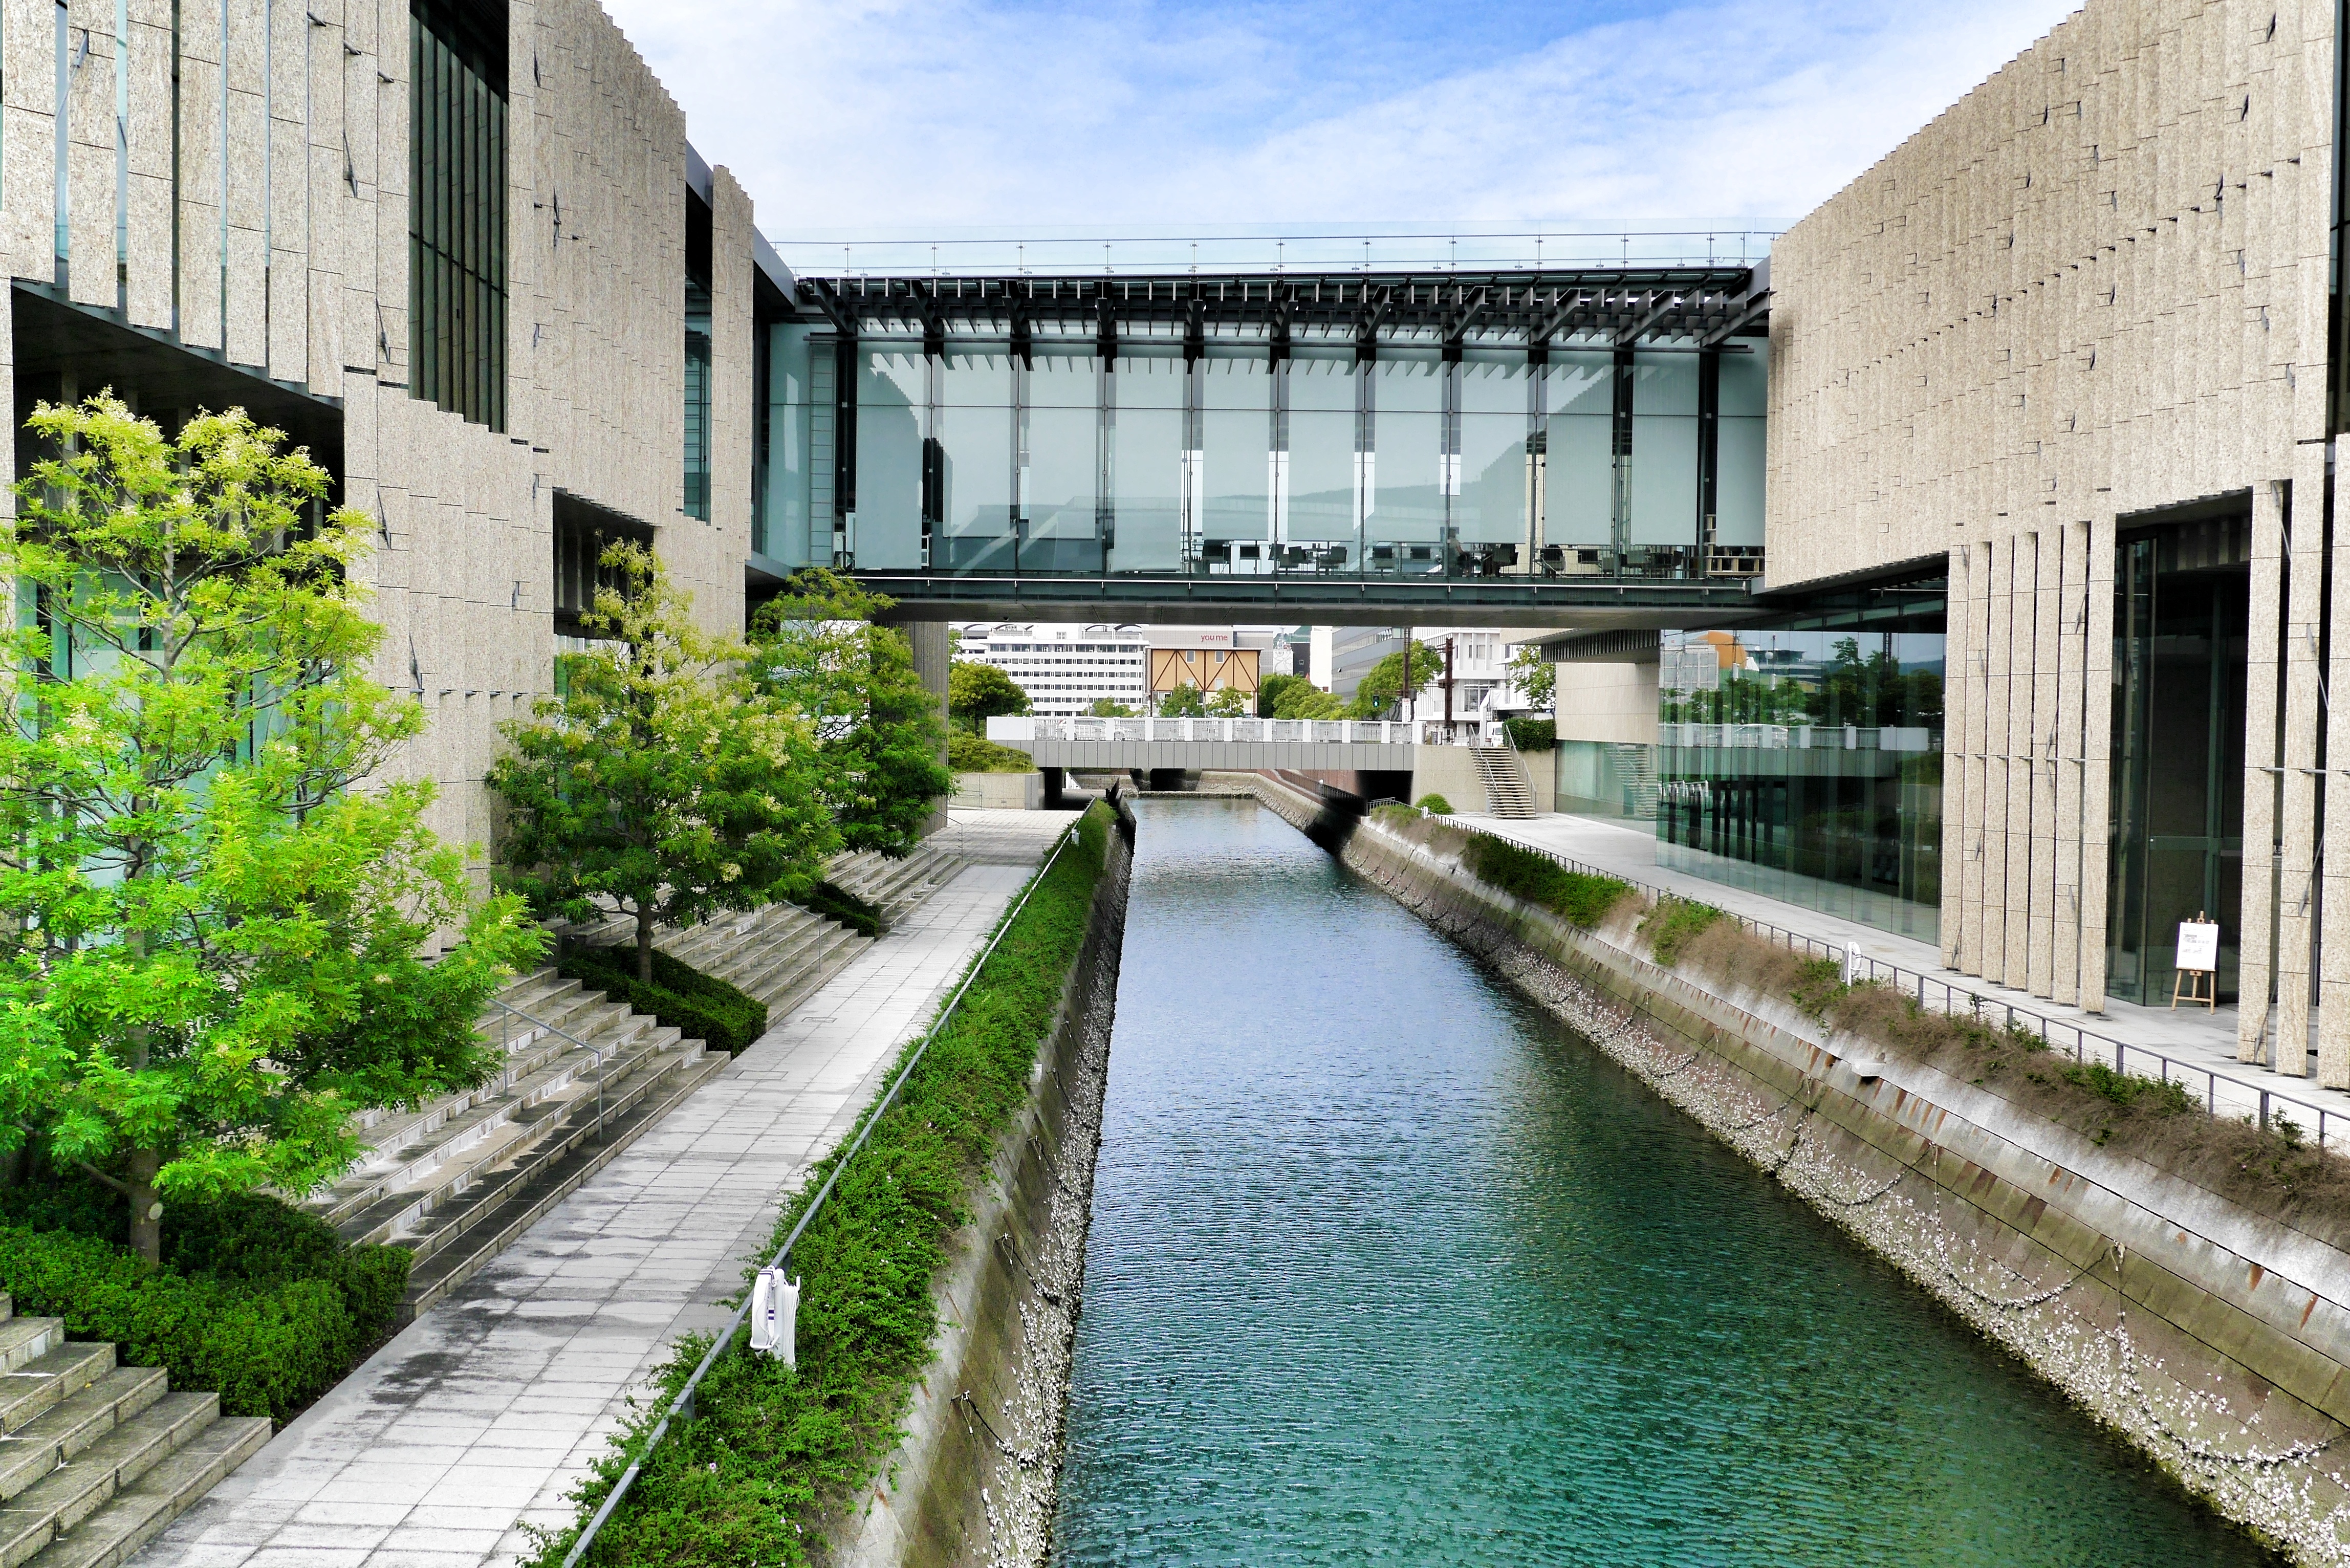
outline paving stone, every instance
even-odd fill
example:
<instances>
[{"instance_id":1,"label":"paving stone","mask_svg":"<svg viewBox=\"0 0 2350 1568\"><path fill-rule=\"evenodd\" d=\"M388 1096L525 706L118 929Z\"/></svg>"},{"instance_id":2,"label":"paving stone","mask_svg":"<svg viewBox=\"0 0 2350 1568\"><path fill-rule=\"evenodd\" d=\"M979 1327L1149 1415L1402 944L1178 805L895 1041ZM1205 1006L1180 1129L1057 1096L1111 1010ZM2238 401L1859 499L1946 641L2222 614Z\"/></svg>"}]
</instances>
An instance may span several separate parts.
<instances>
[{"instance_id":1,"label":"paving stone","mask_svg":"<svg viewBox=\"0 0 2350 1568\"><path fill-rule=\"evenodd\" d=\"M739 1289L742 1258L767 1237L780 1202L847 1130L909 1037L925 1023L1067 819L1066 815L1006 813L970 833L985 851L645 1135L441 1303L427 1311L244 1465L238 1486L219 1488L133 1559L137 1568L177 1568L212 1552L229 1568L469 1568L516 1561L529 1550L518 1522L559 1523L571 1516L563 1497L681 1332L713 1316L715 1301ZM339 1539L311 1544L337 1519L349 1521Z\"/></svg>"}]
</instances>

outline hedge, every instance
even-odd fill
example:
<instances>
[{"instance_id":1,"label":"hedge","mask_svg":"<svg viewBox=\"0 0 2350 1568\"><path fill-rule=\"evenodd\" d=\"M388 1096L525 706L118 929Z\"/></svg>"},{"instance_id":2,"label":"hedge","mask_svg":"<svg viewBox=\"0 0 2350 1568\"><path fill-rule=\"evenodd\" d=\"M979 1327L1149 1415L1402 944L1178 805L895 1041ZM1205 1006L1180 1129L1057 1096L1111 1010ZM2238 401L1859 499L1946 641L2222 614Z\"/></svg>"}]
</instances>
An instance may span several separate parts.
<instances>
[{"instance_id":1,"label":"hedge","mask_svg":"<svg viewBox=\"0 0 2350 1568\"><path fill-rule=\"evenodd\" d=\"M1033 1064L1085 942L1112 815L1097 803L1003 938L796 1246L789 1268L802 1279L795 1369L736 1345L699 1386L694 1418L673 1427L584 1561L598 1568L807 1563L829 1514L868 1484L899 1440L902 1418L938 1324L932 1282L1000 1133L1024 1102ZM710 1345L707 1336L688 1335L656 1376L659 1395L644 1400L572 1497L579 1512L567 1530L539 1535L536 1568L555 1568ZM746 1277L774 1254L839 1158L837 1151L812 1170L744 1271Z\"/></svg>"},{"instance_id":2,"label":"hedge","mask_svg":"<svg viewBox=\"0 0 2350 1568\"><path fill-rule=\"evenodd\" d=\"M710 1048L737 1055L766 1032L767 1005L723 980L703 973L656 948L653 956L651 984L637 981L634 948L582 945L570 949L558 962L558 972L625 1002L632 1011L654 1016L661 1025L679 1028L686 1037L702 1040Z\"/></svg>"},{"instance_id":3,"label":"hedge","mask_svg":"<svg viewBox=\"0 0 2350 1568\"><path fill-rule=\"evenodd\" d=\"M1555 721L1552 719L1513 717L1504 721L1504 726L1513 745L1521 752L1538 752L1553 750L1555 745Z\"/></svg>"},{"instance_id":4,"label":"hedge","mask_svg":"<svg viewBox=\"0 0 2350 1568\"><path fill-rule=\"evenodd\" d=\"M817 882L806 894L793 901L800 907L841 924L866 936L878 936L882 929L880 908L827 880Z\"/></svg>"},{"instance_id":5,"label":"hedge","mask_svg":"<svg viewBox=\"0 0 2350 1568\"><path fill-rule=\"evenodd\" d=\"M121 1244L78 1230L36 1229L19 1215L43 1207L38 1198L10 1202L8 1222L0 1224L0 1282L19 1314L60 1317L70 1339L113 1341L123 1365L164 1367L178 1390L218 1392L224 1415L269 1417L280 1424L333 1386L388 1333L407 1282L411 1255L398 1247L346 1245L326 1223L267 1198L244 1195L213 1204L167 1209L162 1266L150 1266ZM104 1204L93 1202L83 1211L104 1213Z\"/></svg>"},{"instance_id":6,"label":"hedge","mask_svg":"<svg viewBox=\"0 0 2350 1568\"><path fill-rule=\"evenodd\" d=\"M1499 837L1481 833L1470 835L1462 854L1472 872L1481 879L1504 892L1551 909L1579 928L1596 927L1621 898L1634 891L1630 884L1613 877L1574 872L1552 859Z\"/></svg>"}]
</instances>

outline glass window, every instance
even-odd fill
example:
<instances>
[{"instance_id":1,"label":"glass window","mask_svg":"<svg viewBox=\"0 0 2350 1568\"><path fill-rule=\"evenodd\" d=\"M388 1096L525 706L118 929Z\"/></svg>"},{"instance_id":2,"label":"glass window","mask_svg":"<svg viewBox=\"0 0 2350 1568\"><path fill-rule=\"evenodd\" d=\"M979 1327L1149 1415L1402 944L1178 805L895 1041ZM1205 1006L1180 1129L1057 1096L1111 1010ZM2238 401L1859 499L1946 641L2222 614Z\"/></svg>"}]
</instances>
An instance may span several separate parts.
<instances>
[{"instance_id":1,"label":"glass window","mask_svg":"<svg viewBox=\"0 0 2350 1568\"><path fill-rule=\"evenodd\" d=\"M1198 364L1201 390L1205 517L1202 530L1206 551L1216 556L1220 542L1270 539L1270 423L1272 384L1267 362L1260 356L1243 358L1204 358Z\"/></svg>"},{"instance_id":2,"label":"glass window","mask_svg":"<svg viewBox=\"0 0 2350 1568\"><path fill-rule=\"evenodd\" d=\"M1021 501L1028 526L1021 555L1021 567L1029 570L1099 570L1102 563L1097 512L1100 462L1097 360L1091 357L1037 355L1027 379L1027 404L1023 410Z\"/></svg>"},{"instance_id":3,"label":"glass window","mask_svg":"<svg viewBox=\"0 0 2350 1568\"><path fill-rule=\"evenodd\" d=\"M1754 349L1754 353L1721 355L1716 468L1716 543L1721 545L1762 545L1765 493L1765 417L1768 371L1767 339L1739 339Z\"/></svg>"},{"instance_id":4,"label":"glass window","mask_svg":"<svg viewBox=\"0 0 2350 1568\"><path fill-rule=\"evenodd\" d=\"M1120 358L1113 378L1112 452L1111 472L1115 546L1110 555L1113 569L1161 571L1178 568L1181 555L1180 494L1182 473L1182 449L1186 368L1180 358Z\"/></svg>"},{"instance_id":5,"label":"glass window","mask_svg":"<svg viewBox=\"0 0 2350 1568\"><path fill-rule=\"evenodd\" d=\"M411 8L409 332L411 395L494 430L505 429L507 43L503 25L486 26L470 8L438 0L423 0Z\"/></svg>"},{"instance_id":6,"label":"glass window","mask_svg":"<svg viewBox=\"0 0 2350 1568\"><path fill-rule=\"evenodd\" d=\"M1545 543L1568 546L1610 544L1613 536L1613 360L1606 354L1555 355L1549 371L1543 529Z\"/></svg>"},{"instance_id":7,"label":"glass window","mask_svg":"<svg viewBox=\"0 0 2350 1568\"><path fill-rule=\"evenodd\" d=\"M1694 546L1698 537L1697 502L1699 364L1696 355L1662 355L1638 359L1634 390L1629 542Z\"/></svg>"},{"instance_id":8,"label":"glass window","mask_svg":"<svg viewBox=\"0 0 2350 1568\"><path fill-rule=\"evenodd\" d=\"M1357 376L1350 359L1295 359L1290 367L1288 542L1320 545L1315 559L1326 569L1353 564L1356 546L1356 431Z\"/></svg>"},{"instance_id":9,"label":"glass window","mask_svg":"<svg viewBox=\"0 0 2350 1568\"><path fill-rule=\"evenodd\" d=\"M940 369L941 404L934 414L934 435L939 443L942 540L933 545L938 565L953 570L1011 569L1013 500L1013 371L1008 348L991 352L952 352L943 357Z\"/></svg>"},{"instance_id":10,"label":"glass window","mask_svg":"<svg viewBox=\"0 0 2350 1568\"><path fill-rule=\"evenodd\" d=\"M1420 356L1382 357L1372 369L1374 452L1365 466L1366 547L1371 570L1427 571L1441 567L1439 551L1446 512L1441 483L1442 367L1432 352Z\"/></svg>"},{"instance_id":11,"label":"glass window","mask_svg":"<svg viewBox=\"0 0 2350 1568\"><path fill-rule=\"evenodd\" d=\"M857 391L855 533L853 549L859 566L886 569L920 567L922 417L924 410L925 360L918 346L878 346L861 349Z\"/></svg>"},{"instance_id":12,"label":"glass window","mask_svg":"<svg viewBox=\"0 0 2350 1568\"><path fill-rule=\"evenodd\" d=\"M1513 413L1462 413L1461 423L1461 493L1455 498L1453 519L1459 543L1469 544L1522 542L1531 479L1523 384L1518 387L1521 406Z\"/></svg>"},{"instance_id":13,"label":"glass window","mask_svg":"<svg viewBox=\"0 0 2350 1568\"><path fill-rule=\"evenodd\" d=\"M816 545L810 536L810 328L786 325L769 328L768 437L764 537L757 547L771 557L795 566L809 564Z\"/></svg>"}]
</instances>

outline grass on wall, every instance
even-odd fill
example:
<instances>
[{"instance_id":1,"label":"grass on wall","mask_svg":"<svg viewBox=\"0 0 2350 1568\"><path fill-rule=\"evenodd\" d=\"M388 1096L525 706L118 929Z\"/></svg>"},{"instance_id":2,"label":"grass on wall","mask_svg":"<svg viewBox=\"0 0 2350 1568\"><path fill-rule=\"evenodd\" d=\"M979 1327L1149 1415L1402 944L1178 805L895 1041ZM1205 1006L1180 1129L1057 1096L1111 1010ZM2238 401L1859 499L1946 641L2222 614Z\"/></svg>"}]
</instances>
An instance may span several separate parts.
<instances>
[{"instance_id":1,"label":"grass on wall","mask_svg":"<svg viewBox=\"0 0 2350 1568\"><path fill-rule=\"evenodd\" d=\"M996 948L797 1245L789 1266L802 1280L795 1368L749 1352L745 1338L724 1353L698 1389L695 1418L675 1425L584 1561L602 1568L721 1568L809 1563L837 1510L869 1484L899 1437L901 1422L938 1324L932 1285L998 1136L1024 1101L1030 1072L1084 944L1112 818L1097 803ZM556 1568L709 1346L707 1336L687 1336L655 1377L660 1396L639 1407L574 1498L579 1511L570 1529L541 1537L534 1568ZM816 1166L746 1268L746 1276L774 1254L840 1156Z\"/></svg>"}]
</instances>

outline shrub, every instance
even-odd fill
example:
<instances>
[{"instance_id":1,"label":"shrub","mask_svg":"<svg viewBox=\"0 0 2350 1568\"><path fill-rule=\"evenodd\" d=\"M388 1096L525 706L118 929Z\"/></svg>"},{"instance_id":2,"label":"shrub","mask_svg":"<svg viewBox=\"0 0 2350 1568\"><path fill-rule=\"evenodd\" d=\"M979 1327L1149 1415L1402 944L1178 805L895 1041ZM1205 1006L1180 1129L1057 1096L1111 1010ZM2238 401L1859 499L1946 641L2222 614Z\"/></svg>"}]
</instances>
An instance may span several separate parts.
<instances>
[{"instance_id":1,"label":"shrub","mask_svg":"<svg viewBox=\"0 0 2350 1568\"><path fill-rule=\"evenodd\" d=\"M1555 743L1555 722L1551 719L1513 717L1504 721L1504 726L1513 745L1522 752L1541 752L1554 750Z\"/></svg>"},{"instance_id":2,"label":"shrub","mask_svg":"<svg viewBox=\"0 0 2350 1568\"><path fill-rule=\"evenodd\" d=\"M1669 969L1675 966L1687 944L1724 915L1721 909L1700 902L1669 896L1661 898L1640 923L1639 932L1648 938L1654 961Z\"/></svg>"},{"instance_id":3,"label":"shrub","mask_svg":"<svg viewBox=\"0 0 2350 1568\"><path fill-rule=\"evenodd\" d=\"M948 736L949 768L958 773L1013 772L1024 773L1035 771L1036 764L1026 753L993 742L963 730L956 730Z\"/></svg>"},{"instance_id":4,"label":"shrub","mask_svg":"<svg viewBox=\"0 0 2350 1568\"><path fill-rule=\"evenodd\" d=\"M327 1224L272 1199L252 1195L166 1209L160 1268L86 1227L95 1220L119 1231L120 1198L109 1193L79 1197L71 1186L10 1199L6 1223L0 1223L0 1283L20 1314L60 1317L70 1337L116 1342L124 1365L163 1366L179 1390L219 1392L224 1414L267 1417L280 1423L330 1387L387 1334L407 1282L411 1254L396 1247L346 1245ZM74 1220L70 1229L36 1229L18 1218L27 1214Z\"/></svg>"},{"instance_id":5,"label":"shrub","mask_svg":"<svg viewBox=\"0 0 2350 1568\"><path fill-rule=\"evenodd\" d=\"M697 1392L695 1418L672 1428L587 1558L597 1566L807 1563L827 1514L868 1484L899 1437L899 1422L938 1324L932 1282L1000 1132L1024 1101L1036 1057L1085 940L1112 815L1097 803L1081 819L1079 838L1045 876L971 986L795 1249L790 1267L804 1282L795 1333L796 1368L738 1346L719 1359ZM639 1405L573 1497L581 1521L600 1503L710 1345L707 1336L688 1335L655 1376L660 1395ZM839 1158L837 1151L811 1172L750 1264L755 1269L772 1256ZM561 1563L579 1524L538 1538L538 1568Z\"/></svg>"},{"instance_id":6,"label":"shrub","mask_svg":"<svg viewBox=\"0 0 2350 1568\"><path fill-rule=\"evenodd\" d=\"M1471 870L1482 880L1502 891L1551 909L1579 928L1596 928L1632 888L1629 884L1612 877L1574 872L1550 858L1489 834L1471 834L1462 852Z\"/></svg>"},{"instance_id":7,"label":"shrub","mask_svg":"<svg viewBox=\"0 0 2350 1568\"><path fill-rule=\"evenodd\" d=\"M633 950L584 946L573 947L561 961L557 972L597 989L715 1049L737 1055L766 1032L766 1005L723 981L702 973L658 949L653 953L653 981L649 985L635 980Z\"/></svg>"},{"instance_id":8,"label":"shrub","mask_svg":"<svg viewBox=\"0 0 2350 1568\"><path fill-rule=\"evenodd\" d=\"M1431 792L1421 796L1417 804L1419 810L1430 815L1441 816L1452 815L1454 809L1447 798L1437 793Z\"/></svg>"},{"instance_id":9,"label":"shrub","mask_svg":"<svg viewBox=\"0 0 2350 1568\"><path fill-rule=\"evenodd\" d=\"M848 927L866 936L878 936L882 929L882 909L827 880L818 883L806 894L793 901L802 908Z\"/></svg>"}]
</instances>

